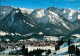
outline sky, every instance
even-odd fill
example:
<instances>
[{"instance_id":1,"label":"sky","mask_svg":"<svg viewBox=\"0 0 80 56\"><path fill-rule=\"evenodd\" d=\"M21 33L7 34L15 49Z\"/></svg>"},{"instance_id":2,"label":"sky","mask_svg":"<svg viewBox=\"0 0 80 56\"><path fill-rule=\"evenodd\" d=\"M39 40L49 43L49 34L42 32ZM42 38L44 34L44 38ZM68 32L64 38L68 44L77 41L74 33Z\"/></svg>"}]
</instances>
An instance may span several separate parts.
<instances>
[{"instance_id":1,"label":"sky","mask_svg":"<svg viewBox=\"0 0 80 56\"><path fill-rule=\"evenodd\" d=\"M30 9L43 8L44 9L45 7L45 9L49 7L56 6L56 7L61 9L64 8L70 8L74 10L80 11L80 0L0 0L1 4L1 6L6 5L10 5L16 7L18 7Z\"/></svg>"}]
</instances>

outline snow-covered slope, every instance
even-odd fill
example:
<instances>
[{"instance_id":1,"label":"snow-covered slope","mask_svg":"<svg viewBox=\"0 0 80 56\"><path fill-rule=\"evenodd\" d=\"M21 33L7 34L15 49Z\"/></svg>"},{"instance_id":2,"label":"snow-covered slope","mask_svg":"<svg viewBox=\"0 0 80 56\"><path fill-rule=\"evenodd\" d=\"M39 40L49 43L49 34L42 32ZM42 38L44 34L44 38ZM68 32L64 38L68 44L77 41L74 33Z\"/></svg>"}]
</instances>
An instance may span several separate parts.
<instances>
[{"instance_id":1,"label":"snow-covered slope","mask_svg":"<svg viewBox=\"0 0 80 56\"><path fill-rule=\"evenodd\" d=\"M64 31L71 30L71 31L75 29L77 27L74 25L66 19L63 19L65 18L59 15L59 14L49 10L45 9L35 9L31 14L32 17L37 24L41 24L39 25L45 28L45 30L50 31L48 30L53 30L54 29L55 33L56 31L60 34L64 32L63 31L63 29L67 29L68 30L64 30ZM52 27L53 29L51 29ZM51 33L53 33L52 31ZM49 26L48 27L48 25L49 25ZM50 26L51 25L53 26ZM59 27L59 28L58 29L58 27ZM57 30L58 30L59 31L57 31ZM54 28L53 28L53 27L54 27Z\"/></svg>"},{"instance_id":2,"label":"snow-covered slope","mask_svg":"<svg viewBox=\"0 0 80 56\"><path fill-rule=\"evenodd\" d=\"M25 13L28 12L26 13L30 14L35 10L32 9L20 8L24 14Z\"/></svg>"},{"instance_id":3,"label":"snow-covered slope","mask_svg":"<svg viewBox=\"0 0 80 56\"><path fill-rule=\"evenodd\" d=\"M44 40L51 41L58 41L59 40L58 37L54 36L44 36Z\"/></svg>"},{"instance_id":4,"label":"snow-covered slope","mask_svg":"<svg viewBox=\"0 0 80 56\"><path fill-rule=\"evenodd\" d=\"M59 9L55 7L50 7L46 9L49 10L58 14L68 20L68 21L73 22L78 19L79 21L80 19L80 14L79 16L80 12L75 10L64 8L66 9Z\"/></svg>"},{"instance_id":5,"label":"snow-covered slope","mask_svg":"<svg viewBox=\"0 0 80 56\"><path fill-rule=\"evenodd\" d=\"M37 9L35 10L31 13L31 15L37 23L42 23L46 24L49 23L54 24L58 24L60 27L62 25L66 28L70 30L69 26L67 24L68 22L70 24L67 20L67 23L66 23L64 19L64 17L59 16L58 13L53 12L49 10L43 9ZM64 13L63 12L63 14L64 14ZM65 15L66 15L66 14L65 13ZM66 17L65 16L65 18L66 18Z\"/></svg>"},{"instance_id":6,"label":"snow-covered slope","mask_svg":"<svg viewBox=\"0 0 80 56\"><path fill-rule=\"evenodd\" d=\"M1 31L0 32L0 36L8 35L8 33Z\"/></svg>"},{"instance_id":7,"label":"snow-covered slope","mask_svg":"<svg viewBox=\"0 0 80 56\"><path fill-rule=\"evenodd\" d=\"M78 38L80 38L80 34L74 34L71 36L74 36Z\"/></svg>"},{"instance_id":8,"label":"snow-covered slope","mask_svg":"<svg viewBox=\"0 0 80 56\"><path fill-rule=\"evenodd\" d=\"M63 24L64 21L63 20L59 18L59 15L55 13L48 10L42 9L37 9L33 12L32 12L31 16L35 19L37 23L44 23L45 24L50 23L55 24L55 23L60 24L62 22ZM58 22L59 22L60 23L58 23Z\"/></svg>"},{"instance_id":9,"label":"snow-covered slope","mask_svg":"<svg viewBox=\"0 0 80 56\"><path fill-rule=\"evenodd\" d=\"M54 54L55 52L56 54L55 55L58 56L69 56L68 49L68 43L66 43L68 42L64 43L61 45L59 50L55 51L54 53L54 51L48 56L54 56ZM80 50L80 38L76 38L71 41L74 42L69 45L75 45L75 48L77 44L77 46ZM53 48L53 50L54 50L54 49ZM75 56L75 55L74 54L74 56Z\"/></svg>"}]
</instances>

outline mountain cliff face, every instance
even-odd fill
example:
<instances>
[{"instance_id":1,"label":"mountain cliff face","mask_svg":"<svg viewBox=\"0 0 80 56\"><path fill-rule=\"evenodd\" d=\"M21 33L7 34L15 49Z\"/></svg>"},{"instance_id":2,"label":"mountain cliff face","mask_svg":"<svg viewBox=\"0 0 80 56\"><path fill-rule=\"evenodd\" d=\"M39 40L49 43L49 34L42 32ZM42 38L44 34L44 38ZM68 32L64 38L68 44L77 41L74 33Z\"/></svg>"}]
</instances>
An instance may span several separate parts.
<instances>
[{"instance_id":1,"label":"mountain cliff face","mask_svg":"<svg viewBox=\"0 0 80 56\"><path fill-rule=\"evenodd\" d=\"M42 32L47 35L61 34L65 34L65 35L70 33L74 31L76 29L80 27L79 22L80 24L80 17L79 13L80 13L79 11L77 11L70 9L59 9L55 7L50 7L46 9L34 9L36 10L21 8L17 8L10 6L1 6L0 15L0 24L1 22L0 28L2 25L6 26L1 29L0 30L4 29L5 27L7 28L6 31L9 32L7 31L11 32L16 33L16 32L21 34L34 33Z\"/></svg>"},{"instance_id":2,"label":"mountain cliff face","mask_svg":"<svg viewBox=\"0 0 80 56\"><path fill-rule=\"evenodd\" d=\"M30 19L30 16L28 16L28 14L26 13L27 16L23 15L23 14L19 8L14 8L14 7L12 7L12 11L9 12L9 13L6 12L6 10L4 10L5 11L5 14L1 16L1 17L3 16L6 14L6 16L2 18L0 18L2 20L0 20L1 23L4 24L10 30L10 32L14 32L14 33L16 32L21 34L32 33L35 32L36 29L35 22L32 21L32 19ZM32 22L30 23L30 22ZM34 23L32 24L32 23ZM8 7L8 6L7 6ZM5 8L5 7L4 8ZM33 24L34 24L34 25Z\"/></svg>"}]
</instances>

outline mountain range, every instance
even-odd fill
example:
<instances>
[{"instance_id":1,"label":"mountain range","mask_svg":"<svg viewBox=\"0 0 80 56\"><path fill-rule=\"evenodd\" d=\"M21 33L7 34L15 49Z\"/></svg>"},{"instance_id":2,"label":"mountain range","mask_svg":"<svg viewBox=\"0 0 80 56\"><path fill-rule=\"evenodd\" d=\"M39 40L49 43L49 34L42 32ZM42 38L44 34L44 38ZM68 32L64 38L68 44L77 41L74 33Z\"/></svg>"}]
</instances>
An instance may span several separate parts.
<instances>
[{"instance_id":1,"label":"mountain range","mask_svg":"<svg viewBox=\"0 0 80 56\"><path fill-rule=\"evenodd\" d=\"M44 35L48 35L61 34L66 35L70 34L74 32L74 34L78 30L80 30L80 11L78 11L70 9L64 8L66 9L59 9L55 7L50 7L45 9L39 8L37 8L33 10L34 9L19 8L7 5L5 6L1 6L0 9L0 31L2 31L10 34L11 33L18 33L22 35L32 33L36 33L43 32ZM80 33L80 31L77 32Z\"/></svg>"}]
</instances>

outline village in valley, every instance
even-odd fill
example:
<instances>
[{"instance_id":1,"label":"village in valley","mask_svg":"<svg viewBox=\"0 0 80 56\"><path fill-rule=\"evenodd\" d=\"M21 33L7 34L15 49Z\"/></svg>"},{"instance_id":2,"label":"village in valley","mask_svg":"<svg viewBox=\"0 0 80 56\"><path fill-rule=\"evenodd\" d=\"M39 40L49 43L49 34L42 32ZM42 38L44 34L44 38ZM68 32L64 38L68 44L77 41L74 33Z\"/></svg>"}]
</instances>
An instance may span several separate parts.
<instances>
[{"instance_id":1,"label":"village in valley","mask_svg":"<svg viewBox=\"0 0 80 56\"><path fill-rule=\"evenodd\" d=\"M4 39L6 38L2 39L4 38L0 38L0 51L1 49L0 53L2 56L2 54L17 55L32 55L30 54L31 52L33 56L34 55L46 56L47 54L48 56L53 55L71 55L68 53L69 51L69 47L67 46L74 45L75 47L72 46L73 50L75 48L80 48L80 37L79 39L80 36L75 35L71 36L67 36L72 38L68 39L68 37L65 41L65 36L47 36L43 35L45 36L41 35L37 36L39 35L36 36L41 37L40 39L38 38L34 35L30 36L34 38L32 38L26 39L22 37L24 39L21 39L21 38L16 41L13 39L15 41L11 41L11 38L10 40L8 35L8 38ZM36 54L33 52L38 52L39 50L40 54ZM25 53L27 50L27 54ZM73 54L72 55L76 55L74 54Z\"/></svg>"}]
</instances>

